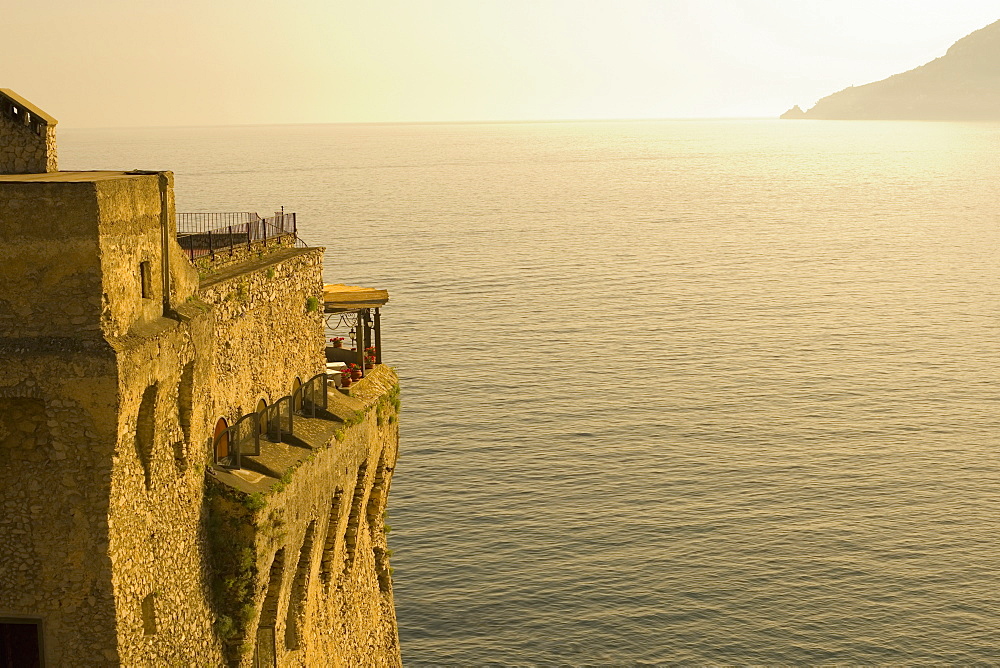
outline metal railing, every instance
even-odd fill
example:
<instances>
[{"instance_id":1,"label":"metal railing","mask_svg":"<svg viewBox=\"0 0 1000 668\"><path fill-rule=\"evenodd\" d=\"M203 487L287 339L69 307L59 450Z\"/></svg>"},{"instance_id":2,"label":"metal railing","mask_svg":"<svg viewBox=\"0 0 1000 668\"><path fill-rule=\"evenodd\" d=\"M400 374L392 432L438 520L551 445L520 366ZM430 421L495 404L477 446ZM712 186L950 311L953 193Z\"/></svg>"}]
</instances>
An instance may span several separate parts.
<instances>
[{"instance_id":1,"label":"metal railing","mask_svg":"<svg viewBox=\"0 0 1000 668\"><path fill-rule=\"evenodd\" d=\"M251 212L222 212L200 213L178 213L176 214L177 222L177 234L203 233L232 226L244 225L261 219L258 214Z\"/></svg>"},{"instance_id":2,"label":"metal railing","mask_svg":"<svg viewBox=\"0 0 1000 668\"><path fill-rule=\"evenodd\" d=\"M259 432L267 435L268 441L281 442L285 434L292 434L294 425L294 412L292 408L293 404L291 396L285 396L264 409L260 414Z\"/></svg>"},{"instance_id":3,"label":"metal railing","mask_svg":"<svg viewBox=\"0 0 1000 668\"><path fill-rule=\"evenodd\" d=\"M299 411L304 417L307 413L310 417L316 417L320 410L326 411L328 404L328 385L331 374L323 373L315 376L298 388L292 398L293 406L300 406Z\"/></svg>"},{"instance_id":4,"label":"metal railing","mask_svg":"<svg viewBox=\"0 0 1000 668\"><path fill-rule=\"evenodd\" d=\"M259 414L253 413L244 416L231 426L216 435L213 445L217 465L227 468L240 468L240 460L242 455L259 455ZM224 439L227 444L227 452L225 456L219 457L219 445Z\"/></svg>"},{"instance_id":5,"label":"metal railing","mask_svg":"<svg viewBox=\"0 0 1000 668\"><path fill-rule=\"evenodd\" d=\"M327 392L331 374L321 372L299 387L293 395L286 395L260 411L244 415L236 423L217 434L213 440L213 452L216 465L224 468L241 469L241 457L251 455L260 455L262 438L272 442L281 442L285 436L293 433L295 415L315 418L328 408ZM224 440L227 444L226 456L219 457L220 445Z\"/></svg>"},{"instance_id":6,"label":"metal railing","mask_svg":"<svg viewBox=\"0 0 1000 668\"><path fill-rule=\"evenodd\" d=\"M214 258L217 252L227 251L231 254L240 246L250 247L256 241L266 241L282 237L292 237L298 242L296 213L277 213L273 216L264 218L253 212L234 212L232 213L177 213L177 240L181 247L192 261L200 257L208 256Z\"/></svg>"}]
</instances>

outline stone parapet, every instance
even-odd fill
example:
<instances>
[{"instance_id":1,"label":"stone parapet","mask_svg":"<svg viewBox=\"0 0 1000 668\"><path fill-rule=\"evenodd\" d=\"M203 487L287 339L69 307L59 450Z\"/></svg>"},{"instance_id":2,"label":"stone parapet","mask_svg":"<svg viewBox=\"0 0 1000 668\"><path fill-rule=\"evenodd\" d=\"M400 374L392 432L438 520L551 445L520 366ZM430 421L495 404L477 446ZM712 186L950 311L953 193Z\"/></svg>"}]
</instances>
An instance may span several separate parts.
<instances>
[{"instance_id":1,"label":"stone parapet","mask_svg":"<svg viewBox=\"0 0 1000 668\"><path fill-rule=\"evenodd\" d=\"M228 268L261 259L273 252L281 249L294 248L296 244L296 238L289 234L262 240L256 240L249 243L231 246L195 257L191 261L198 271L201 278L211 278L213 274Z\"/></svg>"},{"instance_id":2,"label":"stone parapet","mask_svg":"<svg viewBox=\"0 0 1000 668\"><path fill-rule=\"evenodd\" d=\"M56 120L9 89L0 89L0 174L23 174L53 172L57 171Z\"/></svg>"}]
</instances>

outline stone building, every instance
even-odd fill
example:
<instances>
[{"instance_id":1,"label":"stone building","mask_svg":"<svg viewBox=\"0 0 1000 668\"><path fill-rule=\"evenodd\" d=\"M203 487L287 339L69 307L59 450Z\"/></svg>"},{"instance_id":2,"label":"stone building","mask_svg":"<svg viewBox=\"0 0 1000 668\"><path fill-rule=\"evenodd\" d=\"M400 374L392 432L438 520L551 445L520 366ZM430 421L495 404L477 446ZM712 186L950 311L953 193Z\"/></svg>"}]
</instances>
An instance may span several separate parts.
<instances>
[{"instance_id":1,"label":"stone building","mask_svg":"<svg viewBox=\"0 0 1000 668\"><path fill-rule=\"evenodd\" d=\"M363 379L344 390L327 370L322 250L298 242L287 214L188 233L178 242L171 172L56 172L55 120L6 89L0 91L0 363L0 666L304 666L401 665L383 515L398 448L398 380L390 367L374 363ZM338 316L353 322L358 351L368 346L381 302L336 304Z\"/></svg>"}]
</instances>

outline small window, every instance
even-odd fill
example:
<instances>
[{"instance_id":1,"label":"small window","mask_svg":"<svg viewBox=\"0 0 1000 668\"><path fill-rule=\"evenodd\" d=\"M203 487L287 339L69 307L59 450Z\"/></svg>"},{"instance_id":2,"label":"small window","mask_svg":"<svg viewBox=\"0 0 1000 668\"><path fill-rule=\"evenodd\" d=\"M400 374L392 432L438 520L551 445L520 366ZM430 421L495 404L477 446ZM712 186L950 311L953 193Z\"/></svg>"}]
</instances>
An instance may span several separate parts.
<instances>
[{"instance_id":1,"label":"small window","mask_svg":"<svg viewBox=\"0 0 1000 668\"><path fill-rule=\"evenodd\" d=\"M155 415L158 386L154 384L146 388L142 397L136 420L135 449L143 471L146 488L152 489L152 468L155 450L156 431L155 422Z\"/></svg>"},{"instance_id":2,"label":"small window","mask_svg":"<svg viewBox=\"0 0 1000 668\"><path fill-rule=\"evenodd\" d=\"M155 612L155 594L150 592L142 601L141 608L144 635L153 635L157 633L156 617Z\"/></svg>"},{"instance_id":3,"label":"small window","mask_svg":"<svg viewBox=\"0 0 1000 668\"><path fill-rule=\"evenodd\" d=\"M149 299L153 298L152 289L152 285L151 266L149 261L142 261L139 266L140 272L141 290L142 298Z\"/></svg>"}]
</instances>

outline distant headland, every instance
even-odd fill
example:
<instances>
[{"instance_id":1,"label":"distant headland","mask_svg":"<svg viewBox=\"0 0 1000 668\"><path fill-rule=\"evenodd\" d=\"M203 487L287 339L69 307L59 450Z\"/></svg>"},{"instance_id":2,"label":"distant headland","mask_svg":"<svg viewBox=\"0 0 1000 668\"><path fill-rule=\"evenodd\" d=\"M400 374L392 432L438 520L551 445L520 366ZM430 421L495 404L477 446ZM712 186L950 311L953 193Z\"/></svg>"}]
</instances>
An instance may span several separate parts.
<instances>
[{"instance_id":1,"label":"distant headland","mask_svg":"<svg viewBox=\"0 0 1000 668\"><path fill-rule=\"evenodd\" d=\"M1000 20L957 41L945 55L917 68L874 83L848 88L823 98L807 112L796 106L783 114L781 119L882 120L1000 120Z\"/></svg>"}]
</instances>

